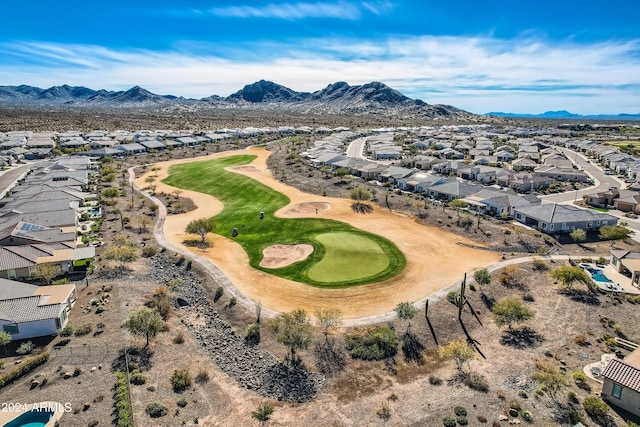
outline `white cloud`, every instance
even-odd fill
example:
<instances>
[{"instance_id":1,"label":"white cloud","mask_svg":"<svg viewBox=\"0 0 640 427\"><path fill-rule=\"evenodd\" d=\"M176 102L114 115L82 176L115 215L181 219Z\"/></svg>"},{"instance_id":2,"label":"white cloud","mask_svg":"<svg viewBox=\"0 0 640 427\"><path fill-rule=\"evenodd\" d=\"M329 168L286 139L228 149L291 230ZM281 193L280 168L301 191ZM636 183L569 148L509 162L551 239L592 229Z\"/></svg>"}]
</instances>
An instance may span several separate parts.
<instances>
[{"instance_id":1,"label":"white cloud","mask_svg":"<svg viewBox=\"0 0 640 427\"><path fill-rule=\"evenodd\" d=\"M197 53L190 53L188 44L180 44L180 51L157 52L141 50L117 51L95 46L30 43L0 45L0 55L12 59L0 65L0 80L5 84L29 84L45 87L66 83L94 88L119 89L140 85L156 93L198 97L229 94L259 79L271 80L299 91L314 91L336 81L361 84L373 81L382 81L410 96L431 103L446 103L478 113L493 111L537 112L565 109L578 113L639 113L637 100L640 95L640 60L637 53L640 41L606 42L591 44L556 43L543 42L534 38L505 41L486 37L430 37L395 38L379 41L352 39L300 40L289 44L274 43L245 45L234 50L225 50L226 57L207 52L220 52L218 46L208 49L206 45L198 44Z\"/></svg>"},{"instance_id":2,"label":"white cloud","mask_svg":"<svg viewBox=\"0 0 640 427\"><path fill-rule=\"evenodd\" d=\"M346 2L340 2L336 3L297 3L269 4L260 7L244 5L232 6L220 8L213 8L208 11L212 14L223 17L246 18L271 18L289 20L295 20L307 18L332 18L352 20L361 18L361 11L357 6Z\"/></svg>"}]
</instances>

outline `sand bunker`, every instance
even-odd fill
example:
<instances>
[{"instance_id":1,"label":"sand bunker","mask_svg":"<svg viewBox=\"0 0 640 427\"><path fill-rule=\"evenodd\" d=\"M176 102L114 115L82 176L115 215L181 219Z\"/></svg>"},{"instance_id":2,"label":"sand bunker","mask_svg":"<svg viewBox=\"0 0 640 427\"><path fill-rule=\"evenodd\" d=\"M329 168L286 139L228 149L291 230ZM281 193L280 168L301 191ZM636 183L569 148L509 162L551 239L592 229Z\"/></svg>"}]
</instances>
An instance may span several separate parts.
<instances>
[{"instance_id":1,"label":"sand bunker","mask_svg":"<svg viewBox=\"0 0 640 427\"><path fill-rule=\"evenodd\" d=\"M271 245L263 250L263 260L261 261L260 266L266 268L281 268L305 259L312 253L314 249L312 245L307 244L289 245L278 244L276 245Z\"/></svg>"},{"instance_id":2,"label":"sand bunker","mask_svg":"<svg viewBox=\"0 0 640 427\"><path fill-rule=\"evenodd\" d=\"M302 203L299 203L288 209L284 214L311 214L323 212L328 210L331 208L331 204L326 202L306 202Z\"/></svg>"}]
</instances>

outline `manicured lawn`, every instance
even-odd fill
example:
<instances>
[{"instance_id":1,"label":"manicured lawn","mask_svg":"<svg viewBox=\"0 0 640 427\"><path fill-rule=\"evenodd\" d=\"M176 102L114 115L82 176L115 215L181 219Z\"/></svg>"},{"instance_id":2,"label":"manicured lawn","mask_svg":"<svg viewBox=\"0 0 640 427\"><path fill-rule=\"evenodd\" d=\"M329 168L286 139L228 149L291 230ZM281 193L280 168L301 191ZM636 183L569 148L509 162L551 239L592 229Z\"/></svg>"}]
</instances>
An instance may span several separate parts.
<instances>
[{"instance_id":1,"label":"manicured lawn","mask_svg":"<svg viewBox=\"0 0 640 427\"><path fill-rule=\"evenodd\" d=\"M349 280L355 280L365 277L372 277L386 269L389 265L389 260L381 246L369 238L358 234L346 232L336 232L316 235L315 239L325 247L326 252L325 257L309 269L308 275L313 281L331 283L336 276Z\"/></svg>"},{"instance_id":2,"label":"manicured lawn","mask_svg":"<svg viewBox=\"0 0 640 427\"><path fill-rule=\"evenodd\" d=\"M397 275L404 267L406 263L404 256L392 242L380 236L360 230L345 223L328 219L306 218L290 219L276 218L273 213L290 202L286 196L248 177L225 171L225 167L249 164L254 159L254 155L239 155L219 159L170 166L169 177L162 181L173 186L209 194L221 200L225 206L222 212L215 216L216 233L231 238L232 229L236 227L240 234L232 240L237 241L247 253L252 267L288 279L320 287L344 287L382 281ZM306 243L314 245L314 252L305 260L280 269L267 269L259 266L264 248L274 244L295 244ZM331 269L332 264L347 253L359 260L359 266L343 266ZM345 243L324 245L321 240L328 242L332 233L347 236ZM264 219L260 220L260 212L264 212Z\"/></svg>"}]
</instances>

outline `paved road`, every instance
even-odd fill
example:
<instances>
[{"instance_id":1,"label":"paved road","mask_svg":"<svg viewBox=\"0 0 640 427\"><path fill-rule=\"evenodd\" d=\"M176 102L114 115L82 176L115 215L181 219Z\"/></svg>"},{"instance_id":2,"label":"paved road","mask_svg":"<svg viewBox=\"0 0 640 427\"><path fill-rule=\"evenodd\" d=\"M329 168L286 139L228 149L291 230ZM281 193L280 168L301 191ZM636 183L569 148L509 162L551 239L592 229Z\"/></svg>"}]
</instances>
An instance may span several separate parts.
<instances>
[{"instance_id":1,"label":"paved road","mask_svg":"<svg viewBox=\"0 0 640 427\"><path fill-rule=\"evenodd\" d=\"M347 157L353 158L364 159L366 158L363 153L364 146L367 139L366 137L361 137L363 138L358 138L352 141L349 146L346 153Z\"/></svg>"},{"instance_id":2,"label":"paved road","mask_svg":"<svg viewBox=\"0 0 640 427\"><path fill-rule=\"evenodd\" d=\"M5 193L9 189L14 185L16 181L22 177L22 175L29 171L34 164L26 164L15 168L11 169L0 172L0 198L4 197Z\"/></svg>"},{"instance_id":3,"label":"paved road","mask_svg":"<svg viewBox=\"0 0 640 427\"><path fill-rule=\"evenodd\" d=\"M570 203L583 197L584 195L602 191L607 191L612 187L623 188L623 182L613 175L605 175L600 167L592 163L585 157L581 154L571 150L559 147L554 147L562 152L575 164L586 173L595 181L595 185L584 189L556 194L540 196L543 201L561 203Z\"/></svg>"}]
</instances>

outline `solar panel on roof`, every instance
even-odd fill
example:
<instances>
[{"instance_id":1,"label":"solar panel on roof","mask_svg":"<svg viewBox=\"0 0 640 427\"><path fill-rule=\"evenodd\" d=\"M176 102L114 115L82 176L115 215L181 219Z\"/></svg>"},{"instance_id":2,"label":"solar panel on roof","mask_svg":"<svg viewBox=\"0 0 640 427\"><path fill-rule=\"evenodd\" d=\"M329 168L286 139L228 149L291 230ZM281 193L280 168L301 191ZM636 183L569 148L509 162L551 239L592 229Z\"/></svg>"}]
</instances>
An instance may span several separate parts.
<instances>
[{"instance_id":1,"label":"solar panel on roof","mask_svg":"<svg viewBox=\"0 0 640 427\"><path fill-rule=\"evenodd\" d=\"M28 223L23 223L20 229L24 231L42 231L46 229L46 227L39 225Z\"/></svg>"}]
</instances>

